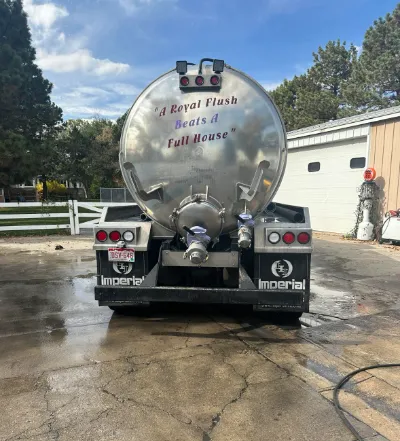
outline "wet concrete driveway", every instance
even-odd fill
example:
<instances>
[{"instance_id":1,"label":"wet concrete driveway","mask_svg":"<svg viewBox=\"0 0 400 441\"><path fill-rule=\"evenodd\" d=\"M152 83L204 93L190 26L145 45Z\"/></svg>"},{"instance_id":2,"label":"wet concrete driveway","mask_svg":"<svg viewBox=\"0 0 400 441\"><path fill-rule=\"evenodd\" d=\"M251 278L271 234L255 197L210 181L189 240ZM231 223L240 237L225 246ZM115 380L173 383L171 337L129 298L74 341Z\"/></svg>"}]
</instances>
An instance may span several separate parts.
<instances>
[{"instance_id":1,"label":"wet concrete driveway","mask_svg":"<svg viewBox=\"0 0 400 441\"><path fill-rule=\"evenodd\" d=\"M72 251L66 244L60 252L36 251L35 240L27 247L0 242L0 440L49 440L226 441L353 440L334 411L331 401L333 387L342 376L357 368L368 364L400 361L399 265L400 253L368 245L347 243L334 240L315 240L312 313L302 323L281 324L272 317L256 315L245 309L169 306L153 308L138 315L118 316L104 307L99 308L93 298L95 259L88 240ZM400 369L372 371L357 375L341 395L343 405L353 416L348 416L361 432L365 440L400 440Z\"/></svg>"}]
</instances>

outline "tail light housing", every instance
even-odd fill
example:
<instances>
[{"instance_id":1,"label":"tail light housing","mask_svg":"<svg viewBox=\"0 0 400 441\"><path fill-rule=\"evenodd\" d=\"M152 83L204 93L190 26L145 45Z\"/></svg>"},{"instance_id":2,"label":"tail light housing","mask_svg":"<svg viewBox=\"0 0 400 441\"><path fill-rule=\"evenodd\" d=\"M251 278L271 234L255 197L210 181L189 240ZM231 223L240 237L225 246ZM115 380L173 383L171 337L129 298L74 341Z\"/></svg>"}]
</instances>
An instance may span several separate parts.
<instances>
[{"instance_id":1,"label":"tail light housing","mask_svg":"<svg viewBox=\"0 0 400 441\"><path fill-rule=\"evenodd\" d=\"M283 242L286 244L291 244L295 241L295 237L294 233L290 232L286 232L282 237Z\"/></svg>"},{"instance_id":2,"label":"tail light housing","mask_svg":"<svg viewBox=\"0 0 400 441\"><path fill-rule=\"evenodd\" d=\"M96 233L96 239L100 242L105 242L107 240L108 236L106 231L102 230L101 230Z\"/></svg>"},{"instance_id":3,"label":"tail light housing","mask_svg":"<svg viewBox=\"0 0 400 441\"><path fill-rule=\"evenodd\" d=\"M185 87L189 85L189 78L186 76L182 76L180 79L180 84Z\"/></svg>"},{"instance_id":4,"label":"tail light housing","mask_svg":"<svg viewBox=\"0 0 400 441\"><path fill-rule=\"evenodd\" d=\"M217 86L220 82L220 80L219 76L215 75L214 75L210 78L210 82L213 86Z\"/></svg>"},{"instance_id":5,"label":"tail light housing","mask_svg":"<svg viewBox=\"0 0 400 441\"><path fill-rule=\"evenodd\" d=\"M117 242L121 239L121 235L119 231L112 231L109 235L111 241L116 242Z\"/></svg>"},{"instance_id":6,"label":"tail light housing","mask_svg":"<svg viewBox=\"0 0 400 441\"><path fill-rule=\"evenodd\" d=\"M132 242L133 241L135 236L133 232L129 230L123 233L123 237L124 241L128 242Z\"/></svg>"},{"instance_id":7,"label":"tail light housing","mask_svg":"<svg viewBox=\"0 0 400 441\"><path fill-rule=\"evenodd\" d=\"M310 241L310 235L306 232L300 232L297 237L297 241L301 244L308 244Z\"/></svg>"},{"instance_id":8,"label":"tail light housing","mask_svg":"<svg viewBox=\"0 0 400 441\"><path fill-rule=\"evenodd\" d=\"M196 77L195 82L197 86L202 86L204 83L204 77L203 77L199 75L199 76Z\"/></svg>"},{"instance_id":9,"label":"tail light housing","mask_svg":"<svg viewBox=\"0 0 400 441\"><path fill-rule=\"evenodd\" d=\"M279 242L281 237L280 238L280 234L276 232L273 232L269 234L268 239L271 244L275 244Z\"/></svg>"}]
</instances>

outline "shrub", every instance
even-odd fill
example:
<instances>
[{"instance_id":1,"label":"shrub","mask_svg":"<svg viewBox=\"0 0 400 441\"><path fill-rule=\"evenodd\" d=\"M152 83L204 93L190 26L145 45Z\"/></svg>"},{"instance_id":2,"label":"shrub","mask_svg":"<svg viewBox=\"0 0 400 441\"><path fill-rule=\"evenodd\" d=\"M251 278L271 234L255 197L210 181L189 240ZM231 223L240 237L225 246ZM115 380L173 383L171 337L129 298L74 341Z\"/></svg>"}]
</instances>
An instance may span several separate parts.
<instances>
[{"instance_id":1,"label":"shrub","mask_svg":"<svg viewBox=\"0 0 400 441\"><path fill-rule=\"evenodd\" d=\"M47 185L48 197L50 198L65 195L67 190L65 185L55 180L49 180L48 182L47 180ZM36 185L36 190L41 200L43 197L43 183L41 182Z\"/></svg>"}]
</instances>

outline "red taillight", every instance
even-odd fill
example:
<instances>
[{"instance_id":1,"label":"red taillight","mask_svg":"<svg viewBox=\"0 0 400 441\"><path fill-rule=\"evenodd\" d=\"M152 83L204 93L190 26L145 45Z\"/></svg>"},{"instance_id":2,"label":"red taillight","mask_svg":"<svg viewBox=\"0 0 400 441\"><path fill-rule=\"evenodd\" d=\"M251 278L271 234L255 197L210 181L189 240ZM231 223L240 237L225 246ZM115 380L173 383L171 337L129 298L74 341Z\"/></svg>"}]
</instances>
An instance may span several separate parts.
<instances>
[{"instance_id":1,"label":"red taillight","mask_svg":"<svg viewBox=\"0 0 400 441\"><path fill-rule=\"evenodd\" d=\"M120 240L121 236L120 232L116 231L112 231L109 236L111 241L112 241L116 242Z\"/></svg>"},{"instance_id":2,"label":"red taillight","mask_svg":"<svg viewBox=\"0 0 400 441\"><path fill-rule=\"evenodd\" d=\"M103 242L107 240L107 233L105 231L101 230L96 233L96 237L98 241Z\"/></svg>"},{"instance_id":3,"label":"red taillight","mask_svg":"<svg viewBox=\"0 0 400 441\"><path fill-rule=\"evenodd\" d=\"M189 84L189 78L185 76L183 76L182 78L181 76L180 83L183 86L188 86Z\"/></svg>"},{"instance_id":4,"label":"red taillight","mask_svg":"<svg viewBox=\"0 0 400 441\"><path fill-rule=\"evenodd\" d=\"M196 85L201 86L204 84L204 78L201 76L197 76L195 80Z\"/></svg>"},{"instance_id":5,"label":"red taillight","mask_svg":"<svg viewBox=\"0 0 400 441\"><path fill-rule=\"evenodd\" d=\"M282 240L287 244L292 244L295 240L295 235L291 232L287 232L283 235Z\"/></svg>"},{"instance_id":6,"label":"red taillight","mask_svg":"<svg viewBox=\"0 0 400 441\"><path fill-rule=\"evenodd\" d=\"M214 75L213 75L210 80L211 84L215 86L219 84L220 80L218 76Z\"/></svg>"},{"instance_id":7,"label":"red taillight","mask_svg":"<svg viewBox=\"0 0 400 441\"><path fill-rule=\"evenodd\" d=\"M308 233L304 232L298 234L297 239L300 244L305 244L309 243L310 239L310 235Z\"/></svg>"}]
</instances>

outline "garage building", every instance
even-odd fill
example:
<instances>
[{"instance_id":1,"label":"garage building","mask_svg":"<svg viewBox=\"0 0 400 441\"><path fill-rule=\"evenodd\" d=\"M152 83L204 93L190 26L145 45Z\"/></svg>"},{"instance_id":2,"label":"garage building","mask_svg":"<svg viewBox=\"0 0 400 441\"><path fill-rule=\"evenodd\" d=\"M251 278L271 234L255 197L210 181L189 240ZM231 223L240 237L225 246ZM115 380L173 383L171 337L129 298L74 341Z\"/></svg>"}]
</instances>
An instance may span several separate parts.
<instances>
[{"instance_id":1,"label":"garage building","mask_svg":"<svg viewBox=\"0 0 400 441\"><path fill-rule=\"evenodd\" d=\"M286 172L275 200L279 202L309 207L313 230L341 233L349 233L355 225L355 213L358 202L358 188L363 181L363 171L368 167L375 167L377 174L376 181L381 190L382 197L381 204L383 213L390 209L400 208L400 106L390 108L325 123L293 131L288 133L288 158Z\"/></svg>"}]
</instances>

